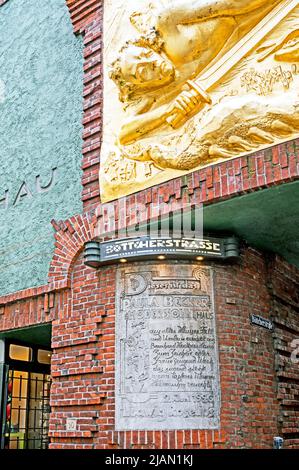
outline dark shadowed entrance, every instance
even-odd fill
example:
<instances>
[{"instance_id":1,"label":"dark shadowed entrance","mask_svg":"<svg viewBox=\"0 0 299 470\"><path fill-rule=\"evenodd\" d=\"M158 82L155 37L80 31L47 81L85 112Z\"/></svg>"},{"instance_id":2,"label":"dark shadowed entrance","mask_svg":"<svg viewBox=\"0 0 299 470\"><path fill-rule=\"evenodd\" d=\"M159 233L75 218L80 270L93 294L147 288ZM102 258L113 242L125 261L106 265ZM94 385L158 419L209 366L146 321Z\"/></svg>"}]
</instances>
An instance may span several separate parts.
<instances>
[{"instance_id":1,"label":"dark shadowed entrance","mask_svg":"<svg viewBox=\"0 0 299 470\"><path fill-rule=\"evenodd\" d=\"M51 324L0 333L0 392L1 448L10 449L46 449L48 445L48 436L50 409L50 387L51 383L50 368L52 354L51 349Z\"/></svg>"}]
</instances>

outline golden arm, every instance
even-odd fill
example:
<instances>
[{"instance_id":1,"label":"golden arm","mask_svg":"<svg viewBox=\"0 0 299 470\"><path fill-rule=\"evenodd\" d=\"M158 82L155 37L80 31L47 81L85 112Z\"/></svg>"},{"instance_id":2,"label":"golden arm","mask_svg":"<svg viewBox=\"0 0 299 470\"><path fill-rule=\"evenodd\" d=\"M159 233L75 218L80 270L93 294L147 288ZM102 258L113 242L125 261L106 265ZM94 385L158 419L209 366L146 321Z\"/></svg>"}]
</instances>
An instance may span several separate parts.
<instances>
[{"instance_id":1,"label":"golden arm","mask_svg":"<svg viewBox=\"0 0 299 470\"><path fill-rule=\"evenodd\" d=\"M161 9L157 16L157 29L162 32L169 27L172 28L180 24L192 24L200 22L203 20L225 16L235 16L249 13L265 5L269 5L269 0L200 0L196 0L190 6L190 2L182 1L168 8ZM272 3L273 7L282 0L273 0Z\"/></svg>"},{"instance_id":2,"label":"golden arm","mask_svg":"<svg viewBox=\"0 0 299 470\"><path fill-rule=\"evenodd\" d=\"M184 91L170 104L162 106L152 111L135 116L125 122L122 126L119 135L119 143L122 145L127 145L141 138L153 130L158 128L164 125L168 125L173 128L177 127L176 122L182 125L187 117L192 113L200 111L204 102L203 96L194 89L190 89L189 91Z\"/></svg>"},{"instance_id":3,"label":"golden arm","mask_svg":"<svg viewBox=\"0 0 299 470\"><path fill-rule=\"evenodd\" d=\"M150 111L146 113L135 116L125 121L121 128L119 135L119 143L122 145L126 145L131 143L141 138L148 133L164 124L167 116L166 109L166 105L153 111Z\"/></svg>"}]
</instances>

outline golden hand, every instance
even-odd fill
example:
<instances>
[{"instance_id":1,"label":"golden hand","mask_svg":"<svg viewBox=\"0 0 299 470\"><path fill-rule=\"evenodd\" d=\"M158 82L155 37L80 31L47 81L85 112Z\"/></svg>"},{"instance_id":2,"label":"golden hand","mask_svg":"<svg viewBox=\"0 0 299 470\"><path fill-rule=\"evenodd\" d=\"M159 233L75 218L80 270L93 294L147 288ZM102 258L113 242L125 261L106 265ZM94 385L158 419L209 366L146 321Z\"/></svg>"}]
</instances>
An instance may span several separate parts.
<instances>
[{"instance_id":1,"label":"golden hand","mask_svg":"<svg viewBox=\"0 0 299 470\"><path fill-rule=\"evenodd\" d=\"M189 91L184 91L177 97L175 101L168 110L166 120L169 125L174 129L178 128L182 125L191 117L202 109L205 103L211 103L209 96L195 83L190 80L187 83L189 87Z\"/></svg>"}]
</instances>

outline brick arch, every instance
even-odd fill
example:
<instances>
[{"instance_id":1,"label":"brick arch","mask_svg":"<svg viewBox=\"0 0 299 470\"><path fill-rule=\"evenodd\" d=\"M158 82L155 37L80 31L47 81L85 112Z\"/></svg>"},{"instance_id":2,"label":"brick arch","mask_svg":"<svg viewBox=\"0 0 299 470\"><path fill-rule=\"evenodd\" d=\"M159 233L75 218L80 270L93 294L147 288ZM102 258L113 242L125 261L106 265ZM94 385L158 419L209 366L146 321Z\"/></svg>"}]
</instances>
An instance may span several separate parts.
<instances>
[{"instance_id":1,"label":"brick arch","mask_svg":"<svg viewBox=\"0 0 299 470\"><path fill-rule=\"evenodd\" d=\"M84 41L84 56L83 123L83 159L82 163L83 173L82 185L88 184L87 193L94 193L90 187L95 181L98 188L97 174L98 170L94 171L94 167L99 161L101 102L100 94L101 80L101 42L102 36L101 27L103 2L99 0L65 0L69 11L74 33L83 35ZM48 278L48 288L52 290L61 289L70 286L70 280L72 269L76 260L83 249L85 243L93 238L92 216L86 212L82 215L76 215L65 221L51 221L55 231L55 249L50 266ZM83 191L83 205L85 199Z\"/></svg>"},{"instance_id":2,"label":"brick arch","mask_svg":"<svg viewBox=\"0 0 299 470\"><path fill-rule=\"evenodd\" d=\"M48 278L48 285L50 290L55 290L65 288L70 286L70 279L73 266L77 258L83 249L85 243L93 238L93 233L92 218L90 214L86 214L84 215L76 215L65 221L58 221L52 220L51 222L56 232L55 235L55 249L50 266Z\"/></svg>"},{"instance_id":3,"label":"brick arch","mask_svg":"<svg viewBox=\"0 0 299 470\"><path fill-rule=\"evenodd\" d=\"M66 0L66 3L69 10L71 19L75 33L81 32L85 30L86 26L99 19L100 13L102 6L103 1L99 0L88 0L90 1L82 0Z\"/></svg>"}]
</instances>

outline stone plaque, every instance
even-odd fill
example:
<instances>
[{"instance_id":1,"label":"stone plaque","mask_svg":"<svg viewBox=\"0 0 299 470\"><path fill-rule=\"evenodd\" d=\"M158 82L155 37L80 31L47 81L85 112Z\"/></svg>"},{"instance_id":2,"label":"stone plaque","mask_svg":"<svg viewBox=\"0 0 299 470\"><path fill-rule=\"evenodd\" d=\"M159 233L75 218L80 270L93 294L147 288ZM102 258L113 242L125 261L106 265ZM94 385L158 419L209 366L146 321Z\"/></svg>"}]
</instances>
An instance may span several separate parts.
<instances>
[{"instance_id":1,"label":"stone plaque","mask_svg":"<svg viewBox=\"0 0 299 470\"><path fill-rule=\"evenodd\" d=\"M119 268L117 287L116 348L116 430L213 429L219 427L220 395L217 340L216 336L212 273L210 269L193 264L146 264Z\"/></svg>"}]
</instances>

